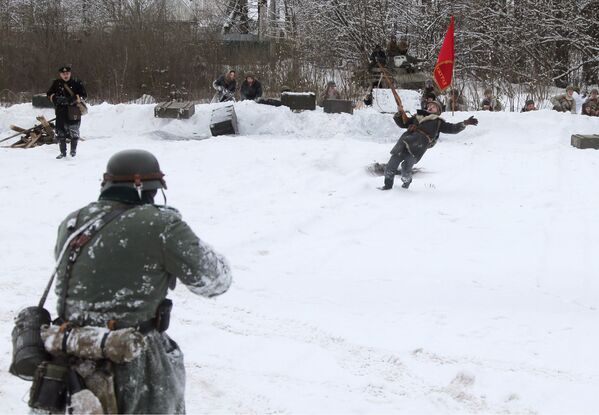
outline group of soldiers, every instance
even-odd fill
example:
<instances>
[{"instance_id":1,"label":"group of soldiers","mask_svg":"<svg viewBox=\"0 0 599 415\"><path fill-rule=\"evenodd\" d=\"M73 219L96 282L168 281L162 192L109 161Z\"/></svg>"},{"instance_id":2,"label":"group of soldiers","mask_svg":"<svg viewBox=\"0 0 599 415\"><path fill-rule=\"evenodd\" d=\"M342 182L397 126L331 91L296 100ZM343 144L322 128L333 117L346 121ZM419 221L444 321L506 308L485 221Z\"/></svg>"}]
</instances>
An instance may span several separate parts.
<instances>
[{"instance_id":1,"label":"group of soldiers","mask_svg":"<svg viewBox=\"0 0 599 415\"><path fill-rule=\"evenodd\" d=\"M213 81L213 87L216 91L216 93L211 102L222 102L235 100L235 94L237 87L236 74L236 70L230 70L225 74L221 75L217 79ZM240 100L252 100L257 101L262 97L263 91L261 84L252 73L248 73L241 84L239 92L240 92Z\"/></svg>"},{"instance_id":2,"label":"group of soldiers","mask_svg":"<svg viewBox=\"0 0 599 415\"><path fill-rule=\"evenodd\" d=\"M176 343L166 334L172 302L166 298L178 280L199 296L212 297L226 292L231 283L231 271L226 259L197 237L175 209L154 204L157 193L167 188L163 173L155 156L145 150L124 150L110 158L103 176L98 200L68 215L60 225L55 249L56 267L57 320L53 321L67 332L84 327L105 327L112 331L133 330L144 336L145 349L129 361L116 364L105 356L86 366L86 376L82 368L89 359L84 356L71 355L58 357L52 364L63 365L80 380L92 375L104 376L104 383L109 382L108 393L97 393L99 412L138 413L184 413L185 370L182 353ZM406 129L393 148L385 170L383 190L391 190L396 174L400 173L403 188L409 188L412 181L412 168L437 141L440 133L457 134L469 126L477 126L478 120L472 116L459 123L449 123L440 116L446 108L462 112L467 109L463 98L456 89L452 91L446 104L441 105L430 83L423 96L422 107L416 114L409 117L399 101L394 120L399 127ZM62 66L47 93L56 110L56 131L60 152L58 158L66 158L69 140L71 158L76 155L81 113L76 109L87 96L83 83L72 76L70 66ZM235 71L231 70L213 81L216 102L232 100L237 89ZM260 83L253 74L246 74L239 91L242 100L261 101L263 91ZM573 88L567 87L566 93L552 98L556 110L574 112ZM70 399L83 388L94 389L93 383L79 382L77 387L71 390L70 378L57 398L65 397L64 405L74 405ZM593 89L583 107L583 113L597 116L599 111L598 91ZM485 111L501 111L501 104L488 88L480 105ZM341 98L335 83L330 81L321 96L321 101ZM35 409L49 409L33 398L30 403ZM534 102L528 101L522 111L535 111ZM91 241L101 239L103 244L95 244L93 249L85 249ZM73 411L92 413L89 407ZM44 382L45 377L37 378L33 382ZM44 389L39 383L32 388Z\"/></svg>"},{"instance_id":3,"label":"group of soldiers","mask_svg":"<svg viewBox=\"0 0 599 415\"><path fill-rule=\"evenodd\" d=\"M447 95L445 102L441 104L444 110L451 111L467 111L468 107L462 93L456 89L450 89ZM480 104L480 109L486 111L502 111L503 107L501 103L493 94L492 89L488 88L484 90L484 96ZM421 108L425 109L428 102L435 101L439 98L431 81L427 81L421 99Z\"/></svg>"},{"instance_id":4,"label":"group of soldiers","mask_svg":"<svg viewBox=\"0 0 599 415\"><path fill-rule=\"evenodd\" d=\"M395 62L395 58L398 57L399 63L398 67L406 68L408 73L414 71L415 66L418 62L418 59L408 53L409 43L404 37L398 41L396 36L392 35L385 49L379 44L376 45L369 57L369 70L370 70L379 65L385 67Z\"/></svg>"},{"instance_id":5,"label":"group of soldiers","mask_svg":"<svg viewBox=\"0 0 599 415\"><path fill-rule=\"evenodd\" d=\"M565 89L564 93L553 96L550 100L553 110L560 112L569 112L574 114L578 113L574 94L575 90L573 86L569 85ZM445 103L442 103L444 110L459 111L467 111L468 107L462 94L457 89L453 89L448 92ZM591 90L585 101L582 105L581 114L591 116L599 116L599 91L595 88ZM491 88L484 89L484 96L479 106L480 110L487 111L503 111L503 104L494 96ZM423 91L421 99L421 108L425 110L427 103L438 99L435 89L429 80ZM527 99L520 112L536 111L538 109L533 99Z\"/></svg>"},{"instance_id":6,"label":"group of soldiers","mask_svg":"<svg viewBox=\"0 0 599 415\"><path fill-rule=\"evenodd\" d=\"M244 80L239 89L240 101L252 100L258 103L276 106L280 106L280 101L275 99L266 99L262 97L263 91L260 81L252 74L246 74ZM216 92L211 102L219 102L234 101L237 88L236 75L236 70L231 70L214 80L212 85ZM341 99L341 95L334 81L328 81L322 93L319 95L319 105L323 105L325 100ZM285 85L281 87L281 93L289 92L290 88Z\"/></svg>"},{"instance_id":7,"label":"group of soldiers","mask_svg":"<svg viewBox=\"0 0 599 415\"><path fill-rule=\"evenodd\" d=\"M574 114L578 113L576 102L573 95L575 91L573 85L567 86L564 94L557 95L551 98L551 104L553 105L553 109L560 112L570 112ZM581 114L589 116L599 116L599 102L598 95L599 91L595 88L593 88L582 105Z\"/></svg>"}]
</instances>

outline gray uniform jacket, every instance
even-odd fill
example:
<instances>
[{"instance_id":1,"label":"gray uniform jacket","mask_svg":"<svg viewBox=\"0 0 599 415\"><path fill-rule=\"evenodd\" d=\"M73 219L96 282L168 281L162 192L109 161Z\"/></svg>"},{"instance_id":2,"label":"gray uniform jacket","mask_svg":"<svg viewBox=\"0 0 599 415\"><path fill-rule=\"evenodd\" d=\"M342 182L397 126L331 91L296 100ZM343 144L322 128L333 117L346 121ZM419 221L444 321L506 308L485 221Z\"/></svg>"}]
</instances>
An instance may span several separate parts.
<instances>
[{"instance_id":1,"label":"gray uniform jacket","mask_svg":"<svg viewBox=\"0 0 599 415\"><path fill-rule=\"evenodd\" d=\"M65 320L83 326L105 326L109 320L114 320L123 326L134 326L155 317L157 308L177 279L199 296L209 297L221 294L227 290L231 283L230 267L225 259L197 237L176 210L148 204L140 205L127 205L116 201L100 200L70 214L59 227L56 249L57 257L70 233L100 213L129 208L100 229L82 249L73 266L69 278L67 270L68 255L64 255L57 272L58 314ZM165 334L153 330L146 334L147 349L132 362L113 365L116 397L120 413L180 413L185 411L184 398L185 373L182 353L175 342Z\"/></svg>"}]
</instances>

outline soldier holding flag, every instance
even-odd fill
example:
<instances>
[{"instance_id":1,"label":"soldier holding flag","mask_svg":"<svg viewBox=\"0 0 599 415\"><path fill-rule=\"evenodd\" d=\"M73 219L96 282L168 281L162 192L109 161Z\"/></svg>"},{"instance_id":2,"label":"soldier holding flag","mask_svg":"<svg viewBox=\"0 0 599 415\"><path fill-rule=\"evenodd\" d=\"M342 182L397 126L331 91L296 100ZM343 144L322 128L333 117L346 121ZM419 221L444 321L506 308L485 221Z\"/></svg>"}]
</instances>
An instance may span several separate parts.
<instances>
[{"instance_id":1,"label":"soldier holding flag","mask_svg":"<svg viewBox=\"0 0 599 415\"><path fill-rule=\"evenodd\" d=\"M391 151L391 157L385 168L384 186L379 189L384 190L391 190L396 172L401 163L401 178L403 188L408 188L412 181L412 168L422 157L427 150L435 145L441 133L456 134L464 130L467 125L478 125L478 120L472 116L462 122L454 124L447 122L440 117L442 106L438 101L427 102L426 110L418 110L417 115L410 117L405 112L400 98L396 91L391 88L397 103L398 110L393 119L400 128L407 128ZM452 17L433 75L435 81L442 92L451 85L452 80L454 56L453 41L454 23Z\"/></svg>"}]
</instances>

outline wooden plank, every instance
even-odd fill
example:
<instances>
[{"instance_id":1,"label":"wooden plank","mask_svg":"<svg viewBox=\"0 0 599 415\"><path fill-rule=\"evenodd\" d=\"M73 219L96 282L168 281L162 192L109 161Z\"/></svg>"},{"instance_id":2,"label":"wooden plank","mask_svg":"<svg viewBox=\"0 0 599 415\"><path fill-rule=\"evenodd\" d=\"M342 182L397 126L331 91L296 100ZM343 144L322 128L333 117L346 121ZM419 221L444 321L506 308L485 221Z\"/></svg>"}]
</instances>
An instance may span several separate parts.
<instances>
[{"instance_id":1,"label":"wooden plank","mask_svg":"<svg viewBox=\"0 0 599 415\"><path fill-rule=\"evenodd\" d=\"M53 137L54 135L54 131L52 127L49 123L44 116L39 116L35 118L41 123L41 124L43 128L48 136Z\"/></svg>"},{"instance_id":2,"label":"wooden plank","mask_svg":"<svg viewBox=\"0 0 599 415\"><path fill-rule=\"evenodd\" d=\"M10 127L8 127L14 131L19 132L24 132L28 130L14 125L10 125Z\"/></svg>"},{"instance_id":3,"label":"wooden plank","mask_svg":"<svg viewBox=\"0 0 599 415\"><path fill-rule=\"evenodd\" d=\"M29 148L35 145L35 144L39 139L41 137L42 133L32 132L30 136L30 141L26 144L25 148Z\"/></svg>"}]
</instances>

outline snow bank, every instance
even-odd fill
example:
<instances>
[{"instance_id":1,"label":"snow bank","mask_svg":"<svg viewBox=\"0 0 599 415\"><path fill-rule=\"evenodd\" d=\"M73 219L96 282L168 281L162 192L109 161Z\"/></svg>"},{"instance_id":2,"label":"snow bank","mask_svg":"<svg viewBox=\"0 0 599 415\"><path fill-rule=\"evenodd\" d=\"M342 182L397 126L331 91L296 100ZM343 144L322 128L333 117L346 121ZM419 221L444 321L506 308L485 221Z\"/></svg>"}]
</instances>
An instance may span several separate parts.
<instances>
[{"instance_id":1,"label":"snow bank","mask_svg":"<svg viewBox=\"0 0 599 415\"><path fill-rule=\"evenodd\" d=\"M200 236L229 258L235 275L231 292L208 302L179 287L171 295L175 303L170 333L186 354L188 412L199 413L595 413L599 403L599 368L595 363L599 340L596 329L599 303L599 220L599 161L596 150L579 150L570 146L571 133L599 133L599 119L544 110L530 113L490 112L443 114L448 121L461 121L474 113L481 123L455 136L442 135L440 142L423 157L410 190L377 191L383 179L365 174L364 167L372 161L386 162L391 147L401 132L389 115L366 109L350 114L325 114L321 111L296 112L245 102L235 104L241 135L201 140L209 135L209 117L214 105L198 105L191 120L154 119L152 105L96 105L84 119L78 158L55 161L57 149L50 145L28 150L0 149L2 172L0 203L2 250L0 321L2 367L9 368L12 319L21 308L37 302L52 266L52 252L57 226L67 213L96 198L106 161L117 149L144 148L157 154L169 185L168 198ZM26 412L27 384L4 371L0 372L0 401L7 412ZM8 124L29 125L38 113L52 118L52 111L32 109L29 104L0 109L0 133L9 135ZM406 106L413 111L417 103L402 91ZM48 308L53 311L56 298L49 297Z\"/></svg>"}]
</instances>

